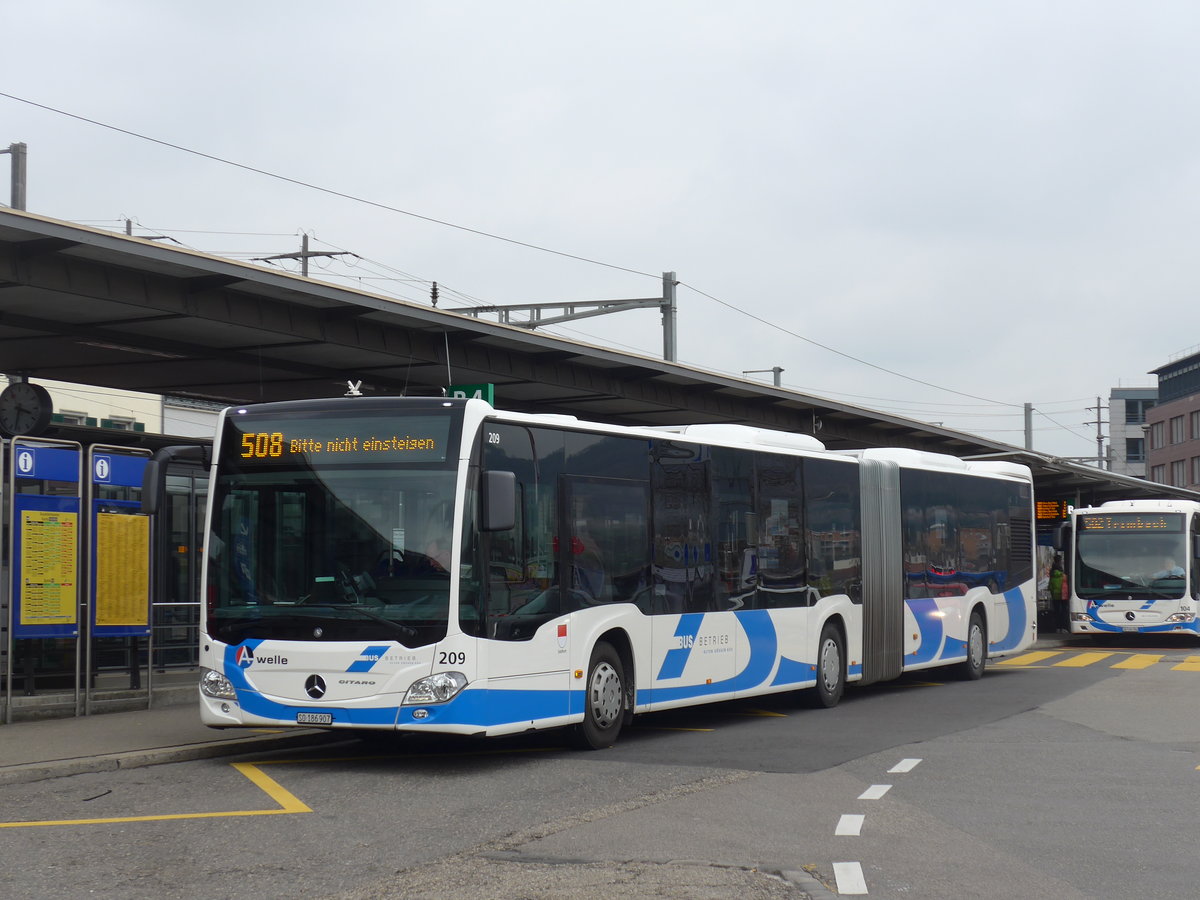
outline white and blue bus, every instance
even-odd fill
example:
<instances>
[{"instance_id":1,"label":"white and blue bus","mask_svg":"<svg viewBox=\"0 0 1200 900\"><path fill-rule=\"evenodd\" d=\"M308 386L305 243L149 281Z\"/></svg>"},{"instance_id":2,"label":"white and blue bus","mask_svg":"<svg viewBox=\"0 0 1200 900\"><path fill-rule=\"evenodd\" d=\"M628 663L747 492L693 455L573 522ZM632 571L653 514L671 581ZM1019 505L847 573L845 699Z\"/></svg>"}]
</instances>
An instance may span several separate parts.
<instances>
[{"instance_id":1,"label":"white and blue bus","mask_svg":"<svg viewBox=\"0 0 1200 900\"><path fill-rule=\"evenodd\" d=\"M1069 590L1069 629L1071 633L1178 633L1200 635L1197 607L1200 585L1200 503L1184 500L1124 500L1104 502L1101 506L1073 509L1069 523L1068 538L1059 543L1069 552L1066 569Z\"/></svg>"},{"instance_id":2,"label":"white and blue bus","mask_svg":"<svg viewBox=\"0 0 1200 900\"><path fill-rule=\"evenodd\" d=\"M834 706L848 682L872 683L918 669L952 665L966 678L979 678L987 660L1024 650L1036 637L1032 484L1028 468L901 449L830 452L812 437L727 425L636 429L586 422L567 416L507 413L476 399L340 398L234 407L222 413L213 452L200 650L202 721L213 727L314 726L491 736L570 725L583 747L605 747L637 713L800 689L817 705Z\"/></svg>"}]
</instances>

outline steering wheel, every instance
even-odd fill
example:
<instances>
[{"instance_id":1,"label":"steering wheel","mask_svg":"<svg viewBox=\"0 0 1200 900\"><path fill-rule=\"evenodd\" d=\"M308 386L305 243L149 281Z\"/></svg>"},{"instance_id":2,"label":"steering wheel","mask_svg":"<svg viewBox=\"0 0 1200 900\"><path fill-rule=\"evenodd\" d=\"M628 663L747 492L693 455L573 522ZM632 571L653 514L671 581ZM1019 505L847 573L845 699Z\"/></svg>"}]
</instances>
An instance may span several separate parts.
<instances>
[{"instance_id":1,"label":"steering wheel","mask_svg":"<svg viewBox=\"0 0 1200 900\"><path fill-rule=\"evenodd\" d=\"M373 568L385 575L396 575L405 565L404 555L400 550L393 548L389 548L380 552L377 557Z\"/></svg>"}]
</instances>

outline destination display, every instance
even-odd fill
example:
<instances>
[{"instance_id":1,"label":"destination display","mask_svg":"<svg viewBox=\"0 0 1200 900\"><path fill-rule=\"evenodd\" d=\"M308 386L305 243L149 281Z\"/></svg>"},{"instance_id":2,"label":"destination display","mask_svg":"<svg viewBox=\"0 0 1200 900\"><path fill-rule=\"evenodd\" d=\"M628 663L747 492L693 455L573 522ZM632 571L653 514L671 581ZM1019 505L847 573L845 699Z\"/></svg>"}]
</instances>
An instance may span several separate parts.
<instances>
[{"instance_id":1,"label":"destination display","mask_svg":"<svg viewBox=\"0 0 1200 900\"><path fill-rule=\"evenodd\" d=\"M1070 512L1070 506L1066 500L1039 500L1035 502L1036 517L1038 521L1056 521L1066 519Z\"/></svg>"},{"instance_id":2,"label":"destination display","mask_svg":"<svg viewBox=\"0 0 1200 900\"><path fill-rule=\"evenodd\" d=\"M274 418L231 417L227 420L223 456L237 461L243 466L262 464L300 464L307 465L394 462L446 462L452 417L435 415L369 418L330 417L285 420Z\"/></svg>"},{"instance_id":3,"label":"destination display","mask_svg":"<svg viewBox=\"0 0 1200 900\"><path fill-rule=\"evenodd\" d=\"M1098 513L1079 516L1077 521L1078 531L1083 532L1155 532L1178 533L1184 531L1184 515L1177 513Z\"/></svg>"}]
</instances>

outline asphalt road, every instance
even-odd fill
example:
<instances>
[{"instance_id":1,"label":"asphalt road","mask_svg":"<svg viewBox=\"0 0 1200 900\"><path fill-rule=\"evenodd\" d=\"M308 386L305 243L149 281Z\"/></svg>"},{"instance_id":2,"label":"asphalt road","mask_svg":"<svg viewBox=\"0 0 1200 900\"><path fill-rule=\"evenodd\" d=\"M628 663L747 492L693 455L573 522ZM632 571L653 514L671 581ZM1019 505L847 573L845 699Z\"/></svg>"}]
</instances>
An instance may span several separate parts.
<instances>
[{"instance_id":1,"label":"asphalt road","mask_svg":"<svg viewBox=\"0 0 1200 900\"><path fill-rule=\"evenodd\" d=\"M1188 645L1127 649L1116 645L1062 650L1024 666L993 666L979 683L938 682L936 673L850 691L836 710L811 710L779 697L642 717L614 749L589 753L569 750L554 733L492 743L432 739L371 746L357 742L241 760L205 760L0 787L0 873L26 898L311 897L333 898L826 897L859 893L887 898L1193 898L1200 865L1186 843L1200 791L1200 670Z\"/></svg>"}]
</instances>

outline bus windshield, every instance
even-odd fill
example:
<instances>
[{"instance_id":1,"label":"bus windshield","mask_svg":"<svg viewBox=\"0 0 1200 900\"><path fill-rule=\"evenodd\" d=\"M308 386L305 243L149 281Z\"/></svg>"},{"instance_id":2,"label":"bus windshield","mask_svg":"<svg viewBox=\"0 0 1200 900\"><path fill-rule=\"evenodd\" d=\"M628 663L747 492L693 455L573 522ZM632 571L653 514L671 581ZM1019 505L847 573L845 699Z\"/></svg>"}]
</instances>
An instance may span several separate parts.
<instances>
[{"instance_id":1,"label":"bus windshield","mask_svg":"<svg viewBox=\"0 0 1200 900\"><path fill-rule=\"evenodd\" d=\"M1188 557L1188 543L1182 515L1168 514L1157 517L1162 521L1152 529L1135 527L1138 523L1126 521L1117 516L1081 517L1077 543L1076 594L1082 599L1099 600L1114 596L1133 599L1180 598L1184 596L1187 583L1184 565Z\"/></svg>"},{"instance_id":2,"label":"bus windshield","mask_svg":"<svg viewBox=\"0 0 1200 900\"><path fill-rule=\"evenodd\" d=\"M435 443L436 452L422 446L411 456L372 450L367 454L348 448L365 444L364 435L378 435L381 423L362 416L279 423L257 417L228 422L222 442L208 550L208 634L228 644L252 638L306 641L393 640L411 648L436 642L446 636L451 560L451 535L455 490L454 456L444 449L451 423L444 413L440 418L414 416L402 421L404 437L392 437L396 416L387 421L388 440ZM335 441L348 449L330 450Z\"/></svg>"}]
</instances>

